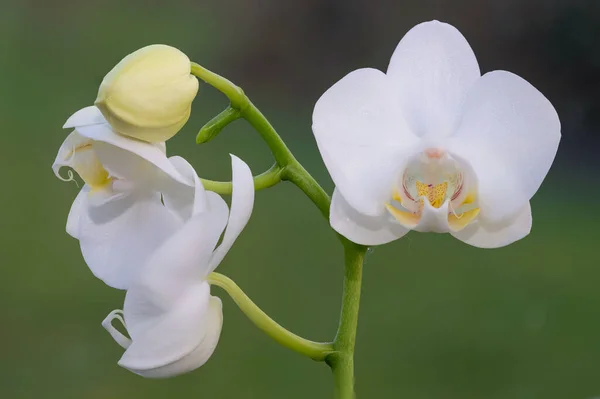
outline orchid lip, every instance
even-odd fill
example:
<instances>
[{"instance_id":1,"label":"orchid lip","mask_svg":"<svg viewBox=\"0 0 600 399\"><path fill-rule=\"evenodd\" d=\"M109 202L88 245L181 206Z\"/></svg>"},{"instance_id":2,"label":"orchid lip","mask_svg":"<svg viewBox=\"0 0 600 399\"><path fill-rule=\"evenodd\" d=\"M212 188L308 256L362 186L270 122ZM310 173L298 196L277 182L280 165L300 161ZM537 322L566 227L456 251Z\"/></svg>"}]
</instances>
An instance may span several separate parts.
<instances>
[{"instance_id":1,"label":"orchid lip","mask_svg":"<svg viewBox=\"0 0 600 399\"><path fill-rule=\"evenodd\" d=\"M399 183L392 193L392 201L386 204L386 208L395 219L406 228L413 229L417 228L422 220L423 213L430 209L440 212L446 209L447 215L446 220L448 227L435 227L434 230L445 231L459 231L475 220L479 213L479 209L476 204L477 194L474 179L468 177L473 175L467 165L456 159L442 148L430 147L411 157L402 172Z\"/></svg>"}]
</instances>

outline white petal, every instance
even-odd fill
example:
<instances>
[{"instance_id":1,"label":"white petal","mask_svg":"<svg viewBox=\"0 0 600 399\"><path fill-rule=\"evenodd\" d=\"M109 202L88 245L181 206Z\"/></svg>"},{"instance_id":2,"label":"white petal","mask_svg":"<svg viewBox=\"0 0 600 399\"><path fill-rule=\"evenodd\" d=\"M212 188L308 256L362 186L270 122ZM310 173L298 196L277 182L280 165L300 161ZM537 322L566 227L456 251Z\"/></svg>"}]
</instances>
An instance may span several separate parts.
<instances>
[{"instance_id":1,"label":"white petal","mask_svg":"<svg viewBox=\"0 0 600 399\"><path fill-rule=\"evenodd\" d=\"M360 69L350 73L325 92L317 102L313 114L313 131L322 157L337 188L352 207L361 213L370 216L380 216L385 210L385 203L391 198L394 181L409 155L413 153L419 139L411 133L404 121L397 97L392 88L390 80L383 72L373 69Z\"/></svg>"},{"instance_id":2,"label":"white petal","mask_svg":"<svg viewBox=\"0 0 600 399\"><path fill-rule=\"evenodd\" d=\"M216 249L210 262L208 273L212 272L220 263L248 222L253 208L255 191L254 190L253 176L250 169L246 163L232 154L232 184L233 188L231 204L231 209L227 226L220 246Z\"/></svg>"},{"instance_id":3,"label":"white petal","mask_svg":"<svg viewBox=\"0 0 600 399\"><path fill-rule=\"evenodd\" d=\"M420 219L417 225L412 229L419 232L428 232L445 233L450 232L450 229L448 221L448 209L449 203L448 199L440 208L436 208L431 205L427 199L424 199L424 205Z\"/></svg>"},{"instance_id":4,"label":"white petal","mask_svg":"<svg viewBox=\"0 0 600 399\"><path fill-rule=\"evenodd\" d=\"M399 43L391 59L387 73L393 82L405 117L410 127L419 136L439 137L451 134L457 125L461 105L468 90L480 75L479 67L473 51L462 34L451 25L437 21L432 21L418 24L408 32Z\"/></svg>"},{"instance_id":5,"label":"white petal","mask_svg":"<svg viewBox=\"0 0 600 399\"><path fill-rule=\"evenodd\" d=\"M66 138L61 145L58 152L52 167L54 173L58 179L65 181L69 181L73 180L73 174L69 173L66 178L60 174L61 167L72 167L75 153L78 147L82 147L92 143L91 140L78 134L77 132L73 131Z\"/></svg>"},{"instance_id":6,"label":"white petal","mask_svg":"<svg viewBox=\"0 0 600 399\"><path fill-rule=\"evenodd\" d=\"M221 233L222 233L230 217L230 211L226 201L219 195L214 192L206 191L207 209L203 213L210 213L215 215L214 217L218 220L217 225L222 226L221 222L225 224L221 229ZM193 217L201 215L198 213L193 215Z\"/></svg>"},{"instance_id":7,"label":"white petal","mask_svg":"<svg viewBox=\"0 0 600 399\"><path fill-rule=\"evenodd\" d=\"M85 185L80 191L74 201L70 209L67 220L66 227L66 232L74 238L78 239L79 233L79 229L81 217L82 212L87 212L87 201L90 190L89 186Z\"/></svg>"},{"instance_id":8,"label":"white petal","mask_svg":"<svg viewBox=\"0 0 600 399\"><path fill-rule=\"evenodd\" d=\"M115 176L132 180L139 178L139 173L145 173L144 167L140 172L141 168L138 157L153 165L172 178L183 184L193 186L193 182L181 175L168 159L164 151L164 147L161 143L155 144L140 141L122 136L114 132L107 123L80 127L75 130L81 135L101 143L95 143L94 147L105 169ZM105 143L109 145L101 145Z\"/></svg>"},{"instance_id":9,"label":"white petal","mask_svg":"<svg viewBox=\"0 0 600 399\"><path fill-rule=\"evenodd\" d=\"M103 205L108 202L117 200L128 195L132 192L129 185L122 186L118 180L113 182L109 185L99 190L90 190L87 200L89 206L93 207L97 207Z\"/></svg>"},{"instance_id":10,"label":"white petal","mask_svg":"<svg viewBox=\"0 0 600 399\"><path fill-rule=\"evenodd\" d=\"M207 274L209 260L227 220L227 209L225 205L225 212L205 212L195 216L163 244L159 247L139 273L127 293L124 308L125 317L128 331L134 343L132 346L133 352L126 353L120 364L139 373L170 364L188 355L196 348L203 338L203 329L206 324L202 317L208 302L210 288L204 280ZM162 341L157 345L156 340Z\"/></svg>"},{"instance_id":11,"label":"white petal","mask_svg":"<svg viewBox=\"0 0 600 399\"><path fill-rule=\"evenodd\" d=\"M131 152L107 143L96 141L94 143L94 150L103 166L108 172L110 176L115 177L122 181L122 184L128 184L131 188L138 186L153 184L152 185L156 184L159 177L159 169L145 159Z\"/></svg>"},{"instance_id":12,"label":"white petal","mask_svg":"<svg viewBox=\"0 0 600 399\"><path fill-rule=\"evenodd\" d=\"M86 183L98 189L104 187L108 181L108 176L107 172L103 167L93 147L93 141L73 131L69 134L60 147L56 158L52 166L53 171L58 178L64 181L70 181L74 179L72 171L67 172L67 177L60 176L60 170L64 167L69 167L75 170Z\"/></svg>"},{"instance_id":13,"label":"white petal","mask_svg":"<svg viewBox=\"0 0 600 399\"><path fill-rule=\"evenodd\" d=\"M330 222L333 229L351 241L359 244L373 246L388 243L403 236L410 231L391 219L390 215L386 213L378 217L372 217L363 215L359 213L350 206L336 188L332 197L330 212Z\"/></svg>"},{"instance_id":14,"label":"white petal","mask_svg":"<svg viewBox=\"0 0 600 399\"><path fill-rule=\"evenodd\" d=\"M481 248L496 248L508 245L523 238L529 234L532 224L531 208L529 202L516 215L503 221L495 223L486 220L480 217L461 231L452 233L453 236L466 243Z\"/></svg>"},{"instance_id":15,"label":"white petal","mask_svg":"<svg viewBox=\"0 0 600 399\"><path fill-rule=\"evenodd\" d=\"M188 179L194 182L194 187L187 186L171 179L163 180L161 189L165 206L178 214L184 222L194 215L207 210L208 205L208 201L205 190L194 169L186 160L177 156L175 156L168 159L180 173Z\"/></svg>"},{"instance_id":16,"label":"white petal","mask_svg":"<svg viewBox=\"0 0 600 399\"><path fill-rule=\"evenodd\" d=\"M139 274L135 281L136 290L144 292L146 297L155 301L159 310L172 306L187 287L205 279L209 272L209 262L212 257L214 249L227 223L227 208L224 201L216 203L214 201L219 196L210 192L209 201L210 212L204 212L194 216L162 244L157 248Z\"/></svg>"},{"instance_id":17,"label":"white petal","mask_svg":"<svg viewBox=\"0 0 600 399\"><path fill-rule=\"evenodd\" d=\"M110 286L121 289L128 289L132 278L157 248L181 226L179 219L170 211L163 206L160 200L160 195L147 193L132 193L132 194L103 204L99 206L89 206L80 215L79 239L83 256L87 264L95 275Z\"/></svg>"},{"instance_id":18,"label":"white petal","mask_svg":"<svg viewBox=\"0 0 600 399\"><path fill-rule=\"evenodd\" d=\"M98 108L94 106L89 106L80 110L75 113L70 117L68 119L63 126L63 128L72 128L89 125L108 123L103 116Z\"/></svg>"},{"instance_id":19,"label":"white petal","mask_svg":"<svg viewBox=\"0 0 600 399\"><path fill-rule=\"evenodd\" d=\"M548 100L530 84L521 78L511 73L503 71L495 71L485 75L476 83L468 94L460 127L455 136L450 139L449 150L468 161L477 176L479 189L478 198L481 215L491 221L498 221L519 211L532 197L540 186L554 159L560 139L560 123L556 111Z\"/></svg>"},{"instance_id":20,"label":"white petal","mask_svg":"<svg viewBox=\"0 0 600 399\"><path fill-rule=\"evenodd\" d=\"M222 314L221 303L218 298L211 297L208 284L204 283L196 284L180 294L178 301L170 308L166 309L162 314L143 323L144 329L137 327L135 335L132 331L128 312L132 310L126 307L124 311L128 329L132 338L132 342L120 360L119 365L145 377L154 378L164 378L188 372L203 365L212 354L217 344L222 326ZM130 290L127 295L136 295ZM137 305L144 306L143 301Z\"/></svg>"},{"instance_id":21,"label":"white petal","mask_svg":"<svg viewBox=\"0 0 600 399\"><path fill-rule=\"evenodd\" d=\"M206 363L212 355L217 346L222 328L223 319L221 299L211 296L207 313L202 321L206 324L202 326L204 333L200 342L193 351L175 362L153 369L135 369L133 365L129 365L129 369L146 378L164 378L178 375L192 371L200 367ZM131 358L118 362L122 367L131 362ZM197 329L196 333L201 334L203 330ZM135 359L136 363L140 359ZM190 327L184 326L183 328ZM155 347L152 348L156 351Z\"/></svg>"}]
</instances>

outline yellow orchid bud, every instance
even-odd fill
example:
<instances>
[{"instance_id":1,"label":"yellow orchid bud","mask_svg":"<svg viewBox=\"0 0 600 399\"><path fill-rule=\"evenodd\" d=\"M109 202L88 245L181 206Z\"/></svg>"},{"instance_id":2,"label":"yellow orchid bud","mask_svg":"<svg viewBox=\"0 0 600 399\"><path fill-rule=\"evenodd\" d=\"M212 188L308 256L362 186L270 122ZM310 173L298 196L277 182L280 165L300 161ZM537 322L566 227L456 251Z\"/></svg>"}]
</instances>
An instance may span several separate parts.
<instances>
[{"instance_id":1,"label":"yellow orchid bud","mask_svg":"<svg viewBox=\"0 0 600 399\"><path fill-rule=\"evenodd\" d=\"M131 137L148 142L162 142L174 136L188 120L191 112L191 104L197 93L199 86L198 80L190 74L191 66L189 58L178 49L165 45L150 45L131 53L122 60L106 75L101 84L95 104L116 132Z\"/></svg>"}]
</instances>

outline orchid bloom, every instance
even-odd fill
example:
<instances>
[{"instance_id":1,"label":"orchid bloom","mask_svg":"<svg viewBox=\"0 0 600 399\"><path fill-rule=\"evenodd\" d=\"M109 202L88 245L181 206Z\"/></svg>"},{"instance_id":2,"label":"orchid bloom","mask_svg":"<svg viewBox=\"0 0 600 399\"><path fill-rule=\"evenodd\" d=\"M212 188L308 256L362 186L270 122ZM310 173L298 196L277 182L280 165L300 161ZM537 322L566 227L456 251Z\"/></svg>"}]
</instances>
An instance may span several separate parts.
<instances>
[{"instance_id":1,"label":"orchid bloom","mask_svg":"<svg viewBox=\"0 0 600 399\"><path fill-rule=\"evenodd\" d=\"M320 152L336 186L331 205L330 222L335 230L356 243L367 245L383 244L401 237L411 230L422 232L447 232L470 245L487 248L504 246L522 238L530 232L532 222L529 201L539 188L554 159L560 139L560 123L556 111L548 100L528 82L510 72L496 71L481 75L474 53L461 33L452 26L435 20L417 25L407 33L397 46L386 73L369 68L353 71L327 90L317 102L313 115L313 130Z\"/></svg>"},{"instance_id":2,"label":"orchid bloom","mask_svg":"<svg viewBox=\"0 0 600 399\"><path fill-rule=\"evenodd\" d=\"M86 182L72 205L67 222L67 232L79 240L84 259L94 274L112 287L126 289L135 271L150 254L150 250L160 245L191 216L193 198L204 191L192 167L180 157L167 158L164 143L147 143L115 133L97 108L92 106L82 109L69 118L64 128L75 128L61 146L53 167L56 175L63 180L73 179L73 174L69 170L69 178L65 179L58 173L63 166L71 167Z\"/></svg>"},{"instance_id":3,"label":"orchid bloom","mask_svg":"<svg viewBox=\"0 0 600 399\"><path fill-rule=\"evenodd\" d=\"M192 216L161 245L153 251L149 259L141 269L127 291L123 311L117 310L110 313L102 324L118 343L126 350L118 364L143 377L162 378L189 372L203 365L215 350L221 331L223 315L220 298L210 296L210 287L206 278L219 264L248 221L253 206L254 190L252 175L247 165L234 156L232 160L233 178L233 190L231 210L229 217L226 203L217 195L211 192L198 192ZM114 319L119 320L126 328L130 338L123 335L111 324ZM221 244L215 249L222 232L227 225ZM154 220L155 228L163 228L159 220Z\"/></svg>"}]
</instances>

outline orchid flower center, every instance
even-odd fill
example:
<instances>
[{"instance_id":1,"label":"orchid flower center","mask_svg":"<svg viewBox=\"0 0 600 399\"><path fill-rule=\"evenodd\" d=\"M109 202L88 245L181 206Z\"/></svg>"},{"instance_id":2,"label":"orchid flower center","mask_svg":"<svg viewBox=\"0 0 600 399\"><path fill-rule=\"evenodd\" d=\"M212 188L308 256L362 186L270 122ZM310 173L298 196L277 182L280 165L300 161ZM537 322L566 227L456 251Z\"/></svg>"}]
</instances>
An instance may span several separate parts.
<instances>
[{"instance_id":1,"label":"orchid flower center","mask_svg":"<svg viewBox=\"0 0 600 399\"><path fill-rule=\"evenodd\" d=\"M476 218L479 213L479 209L476 205L476 186L473 176L468 166L455 159L443 149L435 148L428 148L410 159L401 175L397 186L394 190L391 203L386 204L388 211L403 225L408 228L413 228L418 225L425 207L425 200L432 207L438 209L445 207L448 213L448 223L451 230L458 231L462 229Z\"/></svg>"}]
</instances>

